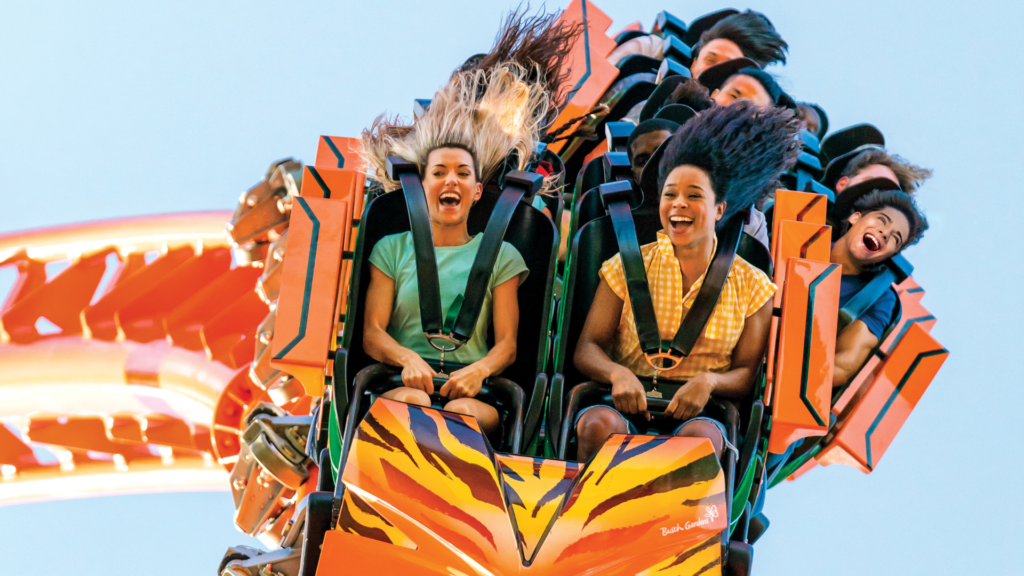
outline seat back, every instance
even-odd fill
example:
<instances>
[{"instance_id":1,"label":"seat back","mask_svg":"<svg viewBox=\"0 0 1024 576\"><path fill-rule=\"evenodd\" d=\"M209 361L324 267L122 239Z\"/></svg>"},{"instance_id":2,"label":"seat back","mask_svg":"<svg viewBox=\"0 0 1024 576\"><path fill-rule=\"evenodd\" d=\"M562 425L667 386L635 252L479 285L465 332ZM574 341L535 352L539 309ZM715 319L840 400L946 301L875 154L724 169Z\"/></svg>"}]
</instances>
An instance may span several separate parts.
<instances>
[{"instance_id":1,"label":"seat back","mask_svg":"<svg viewBox=\"0 0 1024 576\"><path fill-rule=\"evenodd\" d=\"M657 59L641 54L636 54L625 57L615 65L619 70L619 79L625 78L634 74L645 73L656 73L660 64Z\"/></svg>"},{"instance_id":2,"label":"seat back","mask_svg":"<svg viewBox=\"0 0 1024 576\"><path fill-rule=\"evenodd\" d=\"M554 267L558 244L558 234L551 220L526 202L520 202L509 224L504 240L516 248L524 259L530 273L518 290L519 322L516 360L501 375L522 387L527 398L532 397L536 377L543 372L547 350L548 316L554 277ZM342 343L348 354L346 380L350 387L358 370L377 362L365 354L362 343L366 292L369 284L370 270L369 256L377 242L385 236L410 231L404 196L398 193L387 193L369 202L361 220L360 232L353 258L352 283L347 307L350 313L346 323ZM470 212L468 230L471 235L482 233L501 192L488 188Z\"/></svg>"},{"instance_id":3,"label":"seat back","mask_svg":"<svg viewBox=\"0 0 1024 576\"><path fill-rule=\"evenodd\" d=\"M699 40L702 33L708 30L721 20L729 16L740 13L737 9L728 8L706 14L694 19L690 24L686 33L682 39L692 47Z\"/></svg>"},{"instance_id":4,"label":"seat back","mask_svg":"<svg viewBox=\"0 0 1024 576\"><path fill-rule=\"evenodd\" d=\"M737 255L769 276L773 277L773 262L771 254L768 248L762 242L745 233L741 235L739 244L737 248Z\"/></svg>"},{"instance_id":5,"label":"seat back","mask_svg":"<svg viewBox=\"0 0 1024 576\"><path fill-rule=\"evenodd\" d=\"M573 202L573 216L570 223L569 238L574 238L577 231L591 221L605 214L605 208L600 196L598 188L601 184L615 180L627 180L632 182L632 173L627 154L622 152L610 152L589 160L580 173ZM633 183L634 197L631 205L635 207L641 204L643 197L638 185Z\"/></svg>"},{"instance_id":6,"label":"seat back","mask_svg":"<svg viewBox=\"0 0 1024 576\"><path fill-rule=\"evenodd\" d=\"M572 241L568 266L563 282L563 293L557 334L555 338L554 372L549 399L548 429L554 431L559 430L567 396L573 385L581 383L587 379L576 368L572 360L584 324L600 282L599 272L603 263L619 251L611 221L607 216L601 216L583 226ZM639 244L644 245L655 241L661 223L656 214L634 214Z\"/></svg>"},{"instance_id":7,"label":"seat back","mask_svg":"<svg viewBox=\"0 0 1024 576\"><path fill-rule=\"evenodd\" d=\"M884 147L885 143L884 136L878 128L868 123L861 123L838 130L824 138L820 144L820 158L823 164L827 164L832 160L861 146L871 144Z\"/></svg>"}]
</instances>

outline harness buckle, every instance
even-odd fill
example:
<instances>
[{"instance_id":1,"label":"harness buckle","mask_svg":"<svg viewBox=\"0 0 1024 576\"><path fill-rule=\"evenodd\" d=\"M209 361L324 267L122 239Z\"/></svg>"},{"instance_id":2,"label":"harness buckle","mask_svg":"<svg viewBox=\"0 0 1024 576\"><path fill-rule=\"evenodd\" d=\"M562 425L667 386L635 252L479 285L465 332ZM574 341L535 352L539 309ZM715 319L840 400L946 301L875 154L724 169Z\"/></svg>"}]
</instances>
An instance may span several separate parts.
<instances>
[{"instance_id":1,"label":"harness buckle","mask_svg":"<svg viewBox=\"0 0 1024 576\"><path fill-rule=\"evenodd\" d=\"M449 375L444 372L445 352L452 352L460 348L465 343L461 341L441 332L435 333L425 333L430 345L440 352L439 371L436 378L445 380L449 380ZM440 346L437 341L441 342Z\"/></svg>"},{"instance_id":2,"label":"harness buckle","mask_svg":"<svg viewBox=\"0 0 1024 576\"><path fill-rule=\"evenodd\" d=\"M672 370L679 366L685 357L673 355L671 350L660 350L657 352L644 352L645 359L654 370L652 389L645 394L647 398L658 399L662 399L663 395L658 389L658 374L663 371L667 371ZM668 366L664 365L666 360L669 362Z\"/></svg>"},{"instance_id":3,"label":"harness buckle","mask_svg":"<svg viewBox=\"0 0 1024 576\"><path fill-rule=\"evenodd\" d=\"M443 354L446 352L453 352L459 348L464 344L462 341L458 340L447 334L438 332L434 333L426 333L426 336L430 345ZM439 340L441 343L437 344Z\"/></svg>"},{"instance_id":4,"label":"harness buckle","mask_svg":"<svg viewBox=\"0 0 1024 576\"><path fill-rule=\"evenodd\" d=\"M654 369L656 374L661 371L669 371L678 367L684 359L684 356L674 356L671 351L659 351L654 353L648 352L644 353L645 361ZM669 365L665 366L664 361L669 360Z\"/></svg>"}]
</instances>

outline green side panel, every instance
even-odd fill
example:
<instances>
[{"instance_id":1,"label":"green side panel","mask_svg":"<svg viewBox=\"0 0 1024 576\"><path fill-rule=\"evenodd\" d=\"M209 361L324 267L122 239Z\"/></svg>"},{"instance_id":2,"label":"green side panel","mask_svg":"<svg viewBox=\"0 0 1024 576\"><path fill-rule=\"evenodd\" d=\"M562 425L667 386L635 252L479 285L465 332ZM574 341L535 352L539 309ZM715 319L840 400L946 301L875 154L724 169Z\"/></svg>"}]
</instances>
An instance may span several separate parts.
<instances>
[{"instance_id":1,"label":"green side panel","mask_svg":"<svg viewBox=\"0 0 1024 576\"><path fill-rule=\"evenodd\" d=\"M329 419L328 442L328 447L331 464L331 470L332 476L337 484L342 444L341 434L337 423L337 419L332 414Z\"/></svg>"},{"instance_id":2,"label":"green side panel","mask_svg":"<svg viewBox=\"0 0 1024 576\"><path fill-rule=\"evenodd\" d=\"M754 461L749 464L744 474L739 483L735 486L732 505L731 529L734 528L744 510L745 504L747 502L755 477L755 473L761 460L761 455L757 454Z\"/></svg>"},{"instance_id":3,"label":"green side panel","mask_svg":"<svg viewBox=\"0 0 1024 576\"><path fill-rule=\"evenodd\" d=\"M783 481L795 472L802 466L817 455L823 448L820 443L814 447L798 457L787 462L782 468L772 479L768 488L772 488Z\"/></svg>"}]
</instances>

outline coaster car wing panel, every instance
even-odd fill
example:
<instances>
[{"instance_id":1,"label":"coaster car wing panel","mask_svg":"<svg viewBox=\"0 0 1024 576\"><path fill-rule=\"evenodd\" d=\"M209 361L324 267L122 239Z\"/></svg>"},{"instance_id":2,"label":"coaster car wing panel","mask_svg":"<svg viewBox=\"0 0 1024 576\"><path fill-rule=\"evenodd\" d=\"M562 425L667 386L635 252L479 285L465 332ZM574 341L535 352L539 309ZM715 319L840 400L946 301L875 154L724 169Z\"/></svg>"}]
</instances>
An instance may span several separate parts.
<instances>
[{"instance_id":1,"label":"coaster car wing panel","mask_svg":"<svg viewBox=\"0 0 1024 576\"><path fill-rule=\"evenodd\" d=\"M907 330L879 369L878 376L851 401L837 423L838 432L817 458L822 465L838 463L846 464L868 473L873 470L950 353L915 322Z\"/></svg>"},{"instance_id":2,"label":"coaster car wing panel","mask_svg":"<svg viewBox=\"0 0 1024 576\"><path fill-rule=\"evenodd\" d=\"M418 574L507 574L524 573L547 574L683 574L720 572L720 532L727 528L724 476L707 439L614 435L585 468L570 462L494 455L473 418L379 399L357 430L343 475L346 492L337 529L328 533L317 574L327 575L358 570L352 563L365 562L379 574L406 574L414 567Z\"/></svg>"},{"instance_id":3,"label":"coaster car wing panel","mask_svg":"<svg viewBox=\"0 0 1024 576\"><path fill-rule=\"evenodd\" d=\"M292 211L277 314L275 335L272 344L271 367L289 372L301 381L309 395L316 397L321 395L324 382L324 368L328 363L328 355L332 341L331 333L335 326L338 284L340 278L343 253L351 225L350 203L346 200L296 197L293 201L297 205Z\"/></svg>"},{"instance_id":4,"label":"coaster car wing panel","mask_svg":"<svg viewBox=\"0 0 1024 576\"><path fill-rule=\"evenodd\" d=\"M828 429L833 373L838 303L840 287L841 267L836 264L792 258L786 263L788 268L782 314L779 325L775 383L773 389L773 422L768 448L769 452L781 453L795 441L806 437L824 435Z\"/></svg>"}]
</instances>

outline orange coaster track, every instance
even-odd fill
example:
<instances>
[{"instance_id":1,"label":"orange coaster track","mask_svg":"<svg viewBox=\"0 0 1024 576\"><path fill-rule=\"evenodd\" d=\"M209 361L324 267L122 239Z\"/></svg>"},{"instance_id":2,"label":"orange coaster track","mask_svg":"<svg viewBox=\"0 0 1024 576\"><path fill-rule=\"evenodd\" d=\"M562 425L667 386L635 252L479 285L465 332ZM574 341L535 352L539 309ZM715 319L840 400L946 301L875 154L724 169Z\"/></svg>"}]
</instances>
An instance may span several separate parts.
<instances>
[{"instance_id":1,"label":"orange coaster track","mask_svg":"<svg viewBox=\"0 0 1024 576\"><path fill-rule=\"evenodd\" d=\"M248 378L258 326L268 314L268 304L255 289L265 262L250 262L248 253L233 251L224 226L233 213L220 211L127 218L0 235L0 266L17 268L17 277L0 310L0 504L74 497L155 491L228 490L227 471L238 451L238 429L245 411L266 394Z\"/></svg>"}]
</instances>

